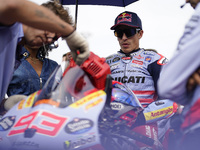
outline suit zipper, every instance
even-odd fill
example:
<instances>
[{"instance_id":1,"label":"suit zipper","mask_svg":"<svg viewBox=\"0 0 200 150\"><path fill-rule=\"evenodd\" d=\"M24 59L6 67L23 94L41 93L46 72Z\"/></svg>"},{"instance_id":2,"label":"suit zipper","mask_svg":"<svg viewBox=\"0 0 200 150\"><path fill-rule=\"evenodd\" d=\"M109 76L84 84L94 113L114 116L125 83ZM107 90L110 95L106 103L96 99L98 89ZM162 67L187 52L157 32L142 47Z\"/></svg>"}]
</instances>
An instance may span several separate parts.
<instances>
[{"instance_id":1,"label":"suit zipper","mask_svg":"<svg viewBox=\"0 0 200 150\"><path fill-rule=\"evenodd\" d=\"M42 78L38 78L40 79L40 89L42 89Z\"/></svg>"}]
</instances>

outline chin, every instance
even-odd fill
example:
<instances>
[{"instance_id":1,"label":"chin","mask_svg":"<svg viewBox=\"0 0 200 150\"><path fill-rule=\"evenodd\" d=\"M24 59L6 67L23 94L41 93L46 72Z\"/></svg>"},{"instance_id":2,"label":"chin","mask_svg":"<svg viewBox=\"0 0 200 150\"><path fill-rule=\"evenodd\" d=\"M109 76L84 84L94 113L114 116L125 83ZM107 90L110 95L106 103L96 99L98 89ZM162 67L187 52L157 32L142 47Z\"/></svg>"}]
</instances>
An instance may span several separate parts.
<instances>
[{"instance_id":1,"label":"chin","mask_svg":"<svg viewBox=\"0 0 200 150\"><path fill-rule=\"evenodd\" d=\"M133 50L123 49L122 50L124 53L128 53L132 51Z\"/></svg>"},{"instance_id":2,"label":"chin","mask_svg":"<svg viewBox=\"0 0 200 150\"><path fill-rule=\"evenodd\" d=\"M32 46L28 45L26 46L32 49L38 49L43 45L39 46L34 46L36 45Z\"/></svg>"}]
</instances>

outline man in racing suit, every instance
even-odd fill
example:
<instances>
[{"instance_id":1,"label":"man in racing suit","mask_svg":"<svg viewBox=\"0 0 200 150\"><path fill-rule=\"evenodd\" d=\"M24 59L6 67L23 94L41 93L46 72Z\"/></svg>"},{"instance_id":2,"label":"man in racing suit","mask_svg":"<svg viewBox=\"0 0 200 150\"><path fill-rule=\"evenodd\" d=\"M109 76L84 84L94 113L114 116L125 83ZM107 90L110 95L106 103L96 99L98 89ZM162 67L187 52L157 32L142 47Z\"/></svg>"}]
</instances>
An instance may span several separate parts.
<instances>
[{"instance_id":1,"label":"man in racing suit","mask_svg":"<svg viewBox=\"0 0 200 150\"><path fill-rule=\"evenodd\" d=\"M163 116L163 109L169 109L169 111L165 111L167 115L172 114L176 111L177 107L172 103L168 100L152 105L149 109L148 105L158 99L157 94L157 83L162 65L166 63L167 59L165 57L153 50L146 50L139 47L139 41L143 35L142 24L140 19L136 13L125 11L118 15L115 20L115 25L111 27L111 30L114 30L114 33L118 40L119 44L121 48L117 53L107 57L106 60L110 67L111 71L111 75L113 79L124 84L132 90L139 100L142 105L148 109L145 109L144 110L145 118L146 122L154 122ZM164 108L160 107L162 104ZM159 110L158 111L157 106L159 106Z\"/></svg>"},{"instance_id":2,"label":"man in racing suit","mask_svg":"<svg viewBox=\"0 0 200 150\"><path fill-rule=\"evenodd\" d=\"M117 16L115 21L115 25L111 27L111 30L115 30L114 32L118 39L121 49L117 53L110 56L106 58L111 70L112 78L117 81L123 83L127 86L133 90L137 97L143 105L149 104L157 99L157 81L159 77L161 66L166 63L167 59L163 56L155 51L150 50L146 50L142 48L139 48L139 41L142 37L143 33L141 21L137 14L130 12L124 12Z\"/></svg>"},{"instance_id":3,"label":"man in racing suit","mask_svg":"<svg viewBox=\"0 0 200 150\"><path fill-rule=\"evenodd\" d=\"M200 85L199 77L200 75L200 61L199 57L200 53L200 49L199 45L200 41L200 0L186 0L186 3L190 3L195 10L195 11L188 23L186 24L184 33L179 42L176 53L169 63L163 67L158 84L159 89L158 92L161 97L166 98L175 98L174 100L178 103L184 105L184 107L181 120L183 121L180 128L183 134L180 145L175 150L188 150L199 149L200 145L199 138L200 140ZM188 79L190 79L192 74L196 76L193 77L196 78L196 85L193 89L189 88L188 90Z\"/></svg>"}]
</instances>

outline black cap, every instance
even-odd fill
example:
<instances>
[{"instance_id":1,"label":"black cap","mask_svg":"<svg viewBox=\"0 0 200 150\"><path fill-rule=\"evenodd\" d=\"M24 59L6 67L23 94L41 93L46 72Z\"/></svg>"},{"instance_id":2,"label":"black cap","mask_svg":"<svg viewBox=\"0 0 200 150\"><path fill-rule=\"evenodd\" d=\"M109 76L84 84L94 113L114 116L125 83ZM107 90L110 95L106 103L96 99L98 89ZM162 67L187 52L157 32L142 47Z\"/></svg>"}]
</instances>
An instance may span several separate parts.
<instances>
[{"instance_id":1,"label":"black cap","mask_svg":"<svg viewBox=\"0 0 200 150\"><path fill-rule=\"evenodd\" d=\"M116 17L115 21L115 25L114 25L109 29L114 30L115 30L116 27L120 25L130 26L131 27L138 28L142 29L142 25L141 20L136 13L131 12L127 11L121 13Z\"/></svg>"}]
</instances>

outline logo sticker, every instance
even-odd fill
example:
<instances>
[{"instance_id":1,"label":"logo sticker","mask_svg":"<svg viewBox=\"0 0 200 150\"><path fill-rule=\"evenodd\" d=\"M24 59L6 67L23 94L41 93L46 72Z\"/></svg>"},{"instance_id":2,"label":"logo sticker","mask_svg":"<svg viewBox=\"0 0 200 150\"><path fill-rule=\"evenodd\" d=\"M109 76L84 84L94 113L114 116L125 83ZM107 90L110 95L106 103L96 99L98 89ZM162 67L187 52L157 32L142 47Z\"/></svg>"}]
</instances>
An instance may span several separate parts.
<instances>
[{"instance_id":1,"label":"logo sticker","mask_svg":"<svg viewBox=\"0 0 200 150\"><path fill-rule=\"evenodd\" d=\"M12 147L14 147L14 149L21 149L23 147L27 147L28 150L29 148L32 149L37 149L41 146L39 144L32 141L16 141L12 143Z\"/></svg>"},{"instance_id":2,"label":"logo sticker","mask_svg":"<svg viewBox=\"0 0 200 150\"><path fill-rule=\"evenodd\" d=\"M8 116L0 120L0 131L4 131L8 130L13 126L15 122L15 118L17 117L14 116Z\"/></svg>"},{"instance_id":3,"label":"logo sticker","mask_svg":"<svg viewBox=\"0 0 200 150\"><path fill-rule=\"evenodd\" d=\"M143 62L142 61L134 60L131 62L139 65L143 65Z\"/></svg>"},{"instance_id":4,"label":"logo sticker","mask_svg":"<svg viewBox=\"0 0 200 150\"><path fill-rule=\"evenodd\" d=\"M111 71L116 69L119 68L119 63L115 64L110 66Z\"/></svg>"},{"instance_id":5,"label":"logo sticker","mask_svg":"<svg viewBox=\"0 0 200 150\"><path fill-rule=\"evenodd\" d=\"M112 62L117 62L121 59L118 57L117 57L113 59Z\"/></svg>"},{"instance_id":6,"label":"logo sticker","mask_svg":"<svg viewBox=\"0 0 200 150\"><path fill-rule=\"evenodd\" d=\"M151 58L152 59L150 56L146 56L148 57L145 57L145 61L150 62L151 62Z\"/></svg>"},{"instance_id":7,"label":"logo sticker","mask_svg":"<svg viewBox=\"0 0 200 150\"><path fill-rule=\"evenodd\" d=\"M121 22L125 22L124 21L128 22L132 22L132 14L124 13L123 13L119 16L118 16L117 20L117 24Z\"/></svg>"},{"instance_id":8,"label":"logo sticker","mask_svg":"<svg viewBox=\"0 0 200 150\"><path fill-rule=\"evenodd\" d=\"M136 56L133 56L138 59L142 59L145 58L140 55Z\"/></svg>"},{"instance_id":9,"label":"logo sticker","mask_svg":"<svg viewBox=\"0 0 200 150\"><path fill-rule=\"evenodd\" d=\"M114 110L119 110L117 111L124 109L124 105L121 103L115 102L111 102L110 105L111 105L111 109Z\"/></svg>"},{"instance_id":10,"label":"logo sticker","mask_svg":"<svg viewBox=\"0 0 200 150\"><path fill-rule=\"evenodd\" d=\"M95 98L100 96L105 95L105 92L101 90L102 91L98 91L89 95L85 97L70 105L69 107L76 108L78 108L84 105L89 102Z\"/></svg>"},{"instance_id":11,"label":"logo sticker","mask_svg":"<svg viewBox=\"0 0 200 150\"><path fill-rule=\"evenodd\" d=\"M131 57L122 57L123 60L131 60L133 58Z\"/></svg>"},{"instance_id":12,"label":"logo sticker","mask_svg":"<svg viewBox=\"0 0 200 150\"><path fill-rule=\"evenodd\" d=\"M26 101L25 106L25 108L31 107L33 104L35 97L37 93L36 91L35 93L31 94Z\"/></svg>"},{"instance_id":13,"label":"logo sticker","mask_svg":"<svg viewBox=\"0 0 200 150\"><path fill-rule=\"evenodd\" d=\"M101 103L102 101L103 103L103 99L99 98L101 99L99 99L87 105L86 106L86 110L90 110L89 109L94 107Z\"/></svg>"},{"instance_id":14,"label":"logo sticker","mask_svg":"<svg viewBox=\"0 0 200 150\"><path fill-rule=\"evenodd\" d=\"M65 131L70 134L79 134L84 133L88 131L92 128L94 123L93 122L92 120L87 119L83 119L75 118L75 119L67 124L65 128Z\"/></svg>"},{"instance_id":15,"label":"logo sticker","mask_svg":"<svg viewBox=\"0 0 200 150\"><path fill-rule=\"evenodd\" d=\"M87 144L94 143L96 140L96 136L94 135L89 135L91 136L83 137L82 137L76 140L70 141L72 140L68 140L64 142L64 146L66 150L71 150L75 149L79 148L77 149L82 149L82 145L83 146Z\"/></svg>"}]
</instances>

